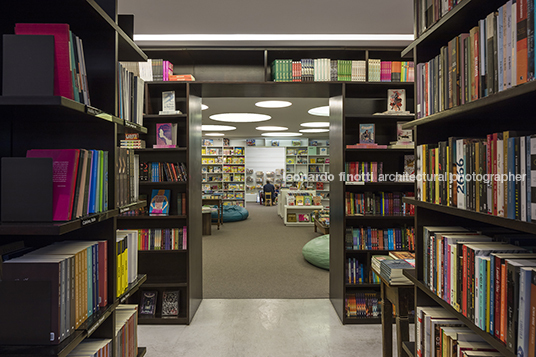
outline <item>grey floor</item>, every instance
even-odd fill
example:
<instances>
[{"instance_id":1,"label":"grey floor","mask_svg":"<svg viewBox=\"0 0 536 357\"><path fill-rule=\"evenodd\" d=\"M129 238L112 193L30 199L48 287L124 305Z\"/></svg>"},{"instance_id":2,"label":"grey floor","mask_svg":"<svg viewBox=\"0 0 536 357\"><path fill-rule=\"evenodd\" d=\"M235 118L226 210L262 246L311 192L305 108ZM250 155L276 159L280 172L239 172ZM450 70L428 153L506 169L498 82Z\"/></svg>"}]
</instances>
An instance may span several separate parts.
<instances>
[{"instance_id":1,"label":"grey floor","mask_svg":"<svg viewBox=\"0 0 536 357\"><path fill-rule=\"evenodd\" d=\"M190 326L176 325L153 326L143 325L138 327L138 345L147 347L147 357L172 357L176 356L203 357L222 356L245 357L313 356L340 357L348 356L359 357L381 357L381 325L342 325L328 299L204 299Z\"/></svg>"}]
</instances>

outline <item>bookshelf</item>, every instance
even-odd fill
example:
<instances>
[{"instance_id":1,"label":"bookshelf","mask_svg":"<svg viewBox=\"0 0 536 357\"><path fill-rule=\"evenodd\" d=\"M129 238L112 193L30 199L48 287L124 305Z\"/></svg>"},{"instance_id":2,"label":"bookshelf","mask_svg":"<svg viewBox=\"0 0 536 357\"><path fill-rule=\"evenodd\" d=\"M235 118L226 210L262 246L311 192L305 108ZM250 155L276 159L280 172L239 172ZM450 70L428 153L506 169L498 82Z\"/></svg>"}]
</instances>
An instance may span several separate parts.
<instances>
[{"instance_id":1,"label":"bookshelf","mask_svg":"<svg viewBox=\"0 0 536 357\"><path fill-rule=\"evenodd\" d=\"M290 147L286 147L286 166L285 181L287 185L295 185L301 182L305 187L304 189L314 190L322 197L323 205L329 206L329 187L330 183L325 174L329 174L329 146L294 146Z\"/></svg>"},{"instance_id":2,"label":"bookshelf","mask_svg":"<svg viewBox=\"0 0 536 357\"><path fill-rule=\"evenodd\" d=\"M12 244L26 247L39 248L63 241L104 241L108 251L106 258L108 266L107 275L108 304L99 308L58 344L47 344L51 318L50 293L54 288L51 281L1 282L3 314L0 330L0 354L4 356L66 356L89 337L94 338L111 339L114 351L122 343L116 336L116 318L119 314L118 310L131 294L135 294L147 277L142 273L117 297L117 256L116 237L117 217L120 213L145 206L146 201L132 201L122 204L118 204L119 175L116 170L117 152L117 137L121 132L144 131L143 127L128 122L118 116L116 97L118 91L116 79L118 61L133 60L146 60L146 56L116 23L116 8L110 3L106 11L95 1L75 0L65 7L36 1L19 4L1 3L0 8L0 34L14 34L15 23L67 23L75 34L83 41L89 91L91 95L91 107L61 96L7 96L2 92L0 99L0 115L3 119L2 139L4 143L0 150L1 158L24 158L28 149L59 149L78 148L102 150L108 152L108 194L103 196L108 200L108 209L67 221L33 222L1 222L0 227L2 246ZM37 195L34 202L42 202L46 198ZM140 346L137 355L143 355L146 350ZM23 336L23 341L18 337L9 340L9 336ZM36 176L44 180L43 175L36 171Z\"/></svg>"},{"instance_id":3,"label":"bookshelf","mask_svg":"<svg viewBox=\"0 0 536 357\"><path fill-rule=\"evenodd\" d=\"M341 181L338 176L330 184L330 235L339 239L330 239L330 299L343 324L374 324L381 323L381 313L376 316L349 316L348 300L350 296L358 298L369 295L379 298L381 284L373 282L370 277L372 255L389 255L388 245L381 241L384 232L393 232L394 228L398 229L401 238L407 228L410 233L414 220L409 206L402 203L402 197L407 193L413 193L414 182L394 182L393 180L381 181L378 174L377 178L366 181ZM379 174L381 162L383 174L404 173L404 156L413 155L413 149L369 148L346 147L360 142L360 124L374 124L375 143L389 147L391 142L397 141L397 122L408 122L414 119L414 115L373 115L387 111L388 89L406 89L406 109L412 113L414 108L413 93L413 83L345 83L339 92L330 98L330 170L332 174L347 173L357 174L376 170ZM363 265L364 282L355 284L348 281L348 262L355 259L358 265ZM374 233L378 238L376 249L362 249L371 245L348 246L347 234L351 240L355 236L370 244ZM407 237L408 244L396 246L400 250L412 250ZM389 202L388 198L391 193L397 198L381 208L383 202ZM356 210L352 211L349 207L353 201ZM365 204L376 199L376 205ZM363 211L357 209L364 206L370 209ZM371 234L367 232L367 227L372 228ZM377 54L380 58L386 54ZM396 210L390 209L396 206Z\"/></svg>"},{"instance_id":4,"label":"bookshelf","mask_svg":"<svg viewBox=\"0 0 536 357\"><path fill-rule=\"evenodd\" d=\"M186 180L167 182L157 182L139 181L140 195L146 195L148 203L154 191L162 189L169 190L169 215L159 216L143 215L118 217L118 229L146 229L147 234L156 237L159 233L163 235L166 229L181 229L179 237L183 237L186 228L186 248L177 244L176 249L147 249L138 251L139 271L147 275L147 280L136 293L129 298L130 303L141 303L143 293L149 291L157 291L156 310L154 316L144 316L140 314L138 324L190 324L202 298L201 243L201 182L192 178L191 172L201 172L201 154L195 148L201 146L200 126L201 122L201 101L199 97L199 89L187 83L173 82L147 82L146 89L144 125L147 129L145 136L147 148L135 150L140 157L140 163L149 162L164 162L183 163L186 170ZM177 148L153 148L157 137L157 126L162 123L171 123L177 126ZM162 316L162 294L167 291L179 291L179 315L173 318ZM162 95L163 91L174 91L176 108L182 114L157 115L162 108Z\"/></svg>"},{"instance_id":5,"label":"bookshelf","mask_svg":"<svg viewBox=\"0 0 536 357\"><path fill-rule=\"evenodd\" d=\"M532 114L530 104L534 99L534 90L536 83L532 81L521 84L513 83L511 87L447 109L423 116L407 124L406 128L413 128L416 136L416 155L423 152L418 148L422 145L429 145L431 150L450 137L469 138L487 138L488 134L505 132L511 130L533 134L536 129L533 121L527 120ZM416 206L415 225L415 245L416 270L403 272L415 285L415 306L440 306L453 315L504 356L511 357L516 355L502 341L491 334L484 331L469 318L456 310L447 302L430 290L423 277L430 272L425 270L424 257L424 226L449 226L480 227L493 229L504 228L517 232L532 234L536 233L536 225L528 219L515 219L493 215L479 207L461 208L449 201L440 203L433 199L422 196L422 186L415 184L416 198L405 198L404 202L411 203ZM462 33L467 33L483 19L504 5L506 1L489 1L463 0L431 25L423 32L418 23L415 24L416 40L403 51L403 55L412 55L417 64L428 62L438 55L442 46ZM414 1L416 18L422 17L421 1ZM414 344L408 343L405 348L416 354ZM487 199L486 204L492 203Z\"/></svg>"},{"instance_id":6,"label":"bookshelf","mask_svg":"<svg viewBox=\"0 0 536 357\"><path fill-rule=\"evenodd\" d=\"M204 139L202 150L202 183L203 198L212 198L216 196L221 197L225 205L236 205L245 207L246 180L246 172L245 147L241 146L231 146L225 143L226 139Z\"/></svg>"}]
</instances>

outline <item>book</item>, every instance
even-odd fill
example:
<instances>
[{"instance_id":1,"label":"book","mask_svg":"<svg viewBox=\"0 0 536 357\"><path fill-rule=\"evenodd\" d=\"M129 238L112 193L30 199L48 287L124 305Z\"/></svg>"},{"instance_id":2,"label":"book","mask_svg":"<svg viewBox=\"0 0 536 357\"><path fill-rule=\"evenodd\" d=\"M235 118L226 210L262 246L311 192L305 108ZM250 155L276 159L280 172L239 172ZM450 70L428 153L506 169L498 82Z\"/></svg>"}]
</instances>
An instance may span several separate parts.
<instances>
[{"instance_id":1,"label":"book","mask_svg":"<svg viewBox=\"0 0 536 357\"><path fill-rule=\"evenodd\" d=\"M413 155L404 155L404 174L410 175L414 175L415 173L415 156Z\"/></svg>"},{"instance_id":2,"label":"book","mask_svg":"<svg viewBox=\"0 0 536 357\"><path fill-rule=\"evenodd\" d=\"M287 213L287 222L297 222L297 217L296 213Z\"/></svg>"},{"instance_id":3,"label":"book","mask_svg":"<svg viewBox=\"0 0 536 357\"><path fill-rule=\"evenodd\" d=\"M162 297L162 318L177 318L179 313L179 291L164 291Z\"/></svg>"},{"instance_id":4,"label":"book","mask_svg":"<svg viewBox=\"0 0 536 357\"><path fill-rule=\"evenodd\" d=\"M156 145L153 145L153 148L173 148L177 147L177 127L178 127L176 123L156 123Z\"/></svg>"},{"instance_id":5,"label":"book","mask_svg":"<svg viewBox=\"0 0 536 357\"><path fill-rule=\"evenodd\" d=\"M388 101L387 110L389 112L406 112L406 94L405 89L388 89L387 94L387 103Z\"/></svg>"},{"instance_id":6,"label":"book","mask_svg":"<svg viewBox=\"0 0 536 357\"><path fill-rule=\"evenodd\" d=\"M73 208L74 202L80 155L80 149L54 149L48 150L32 149L27 151L27 157L31 158L46 157L53 159L53 173L54 177L53 196L53 221L67 221L72 219Z\"/></svg>"},{"instance_id":7,"label":"book","mask_svg":"<svg viewBox=\"0 0 536 357\"><path fill-rule=\"evenodd\" d=\"M150 205L149 210L149 216L165 216L169 215L170 195L170 190L162 189L153 189L152 192Z\"/></svg>"},{"instance_id":8,"label":"book","mask_svg":"<svg viewBox=\"0 0 536 357\"><path fill-rule=\"evenodd\" d=\"M142 294L139 313L141 317L155 317L158 292L156 291L143 291Z\"/></svg>"},{"instance_id":9,"label":"book","mask_svg":"<svg viewBox=\"0 0 536 357\"><path fill-rule=\"evenodd\" d=\"M359 124L359 143L375 143L375 124Z\"/></svg>"},{"instance_id":10,"label":"book","mask_svg":"<svg viewBox=\"0 0 536 357\"><path fill-rule=\"evenodd\" d=\"M412 143L413 145L413 130L411 129L403 129L402 126L407 122L397 122L397 139L396 143L398 144L407 143Z\"/></svg>"}]
</instances>

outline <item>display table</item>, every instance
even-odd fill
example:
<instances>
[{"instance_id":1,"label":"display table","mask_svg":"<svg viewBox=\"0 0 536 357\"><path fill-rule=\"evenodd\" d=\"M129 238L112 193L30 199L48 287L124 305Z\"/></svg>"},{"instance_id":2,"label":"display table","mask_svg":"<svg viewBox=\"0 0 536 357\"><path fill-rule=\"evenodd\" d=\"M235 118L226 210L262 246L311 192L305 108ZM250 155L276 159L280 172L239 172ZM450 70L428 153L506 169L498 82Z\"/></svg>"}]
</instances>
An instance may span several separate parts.
<instances>
[{"instance_id":1,"label":"display table","mask_svg":"<svg viewBox=\"0 0 536 357\"><path fill-rule=\"evenodd\" d=\"M284 224L287 226L313 226L314 224L312 217L312 213L316 210L323 209L323 206L317 206L311 205L307 206L285 205L283 207L284 210L283 213ZM300 215L308 215L309 219L308 221L300 221ZM295 218L295 221L292 220L293 214Z\"/></svg>"},{"instance_id":2,"label":"display table","mask_svg":"<svg viewBox=\"0 0 536 357\"><path fill-rule=\"evenodd\" d=\"M382 340L382 357L392 357L393 331L393 306L395 306L395 310L397 314L395 319L397 332L397 357L410 357L403 347L403 342L409 341L409 319L408 312L414 310L414 292L415 288L413 284L391 284L380 275L380 273L373 269L381 281L381 300Z\"/></svg>"},{"instance_id":3,"label":"display table","mask_svg":"<svg viewBox=\"0 0 536 357\"><path fill-rule=\"evenodd\" d=\"M220 225L224 224L223 223L223 200L221 199L217 199L213 198L211 199L202 199L202 205L213 205L217 206L218 212L218 219L216 219L215 223L212 224L216 224L219 231Z\"/></svg>"}]
</instances>

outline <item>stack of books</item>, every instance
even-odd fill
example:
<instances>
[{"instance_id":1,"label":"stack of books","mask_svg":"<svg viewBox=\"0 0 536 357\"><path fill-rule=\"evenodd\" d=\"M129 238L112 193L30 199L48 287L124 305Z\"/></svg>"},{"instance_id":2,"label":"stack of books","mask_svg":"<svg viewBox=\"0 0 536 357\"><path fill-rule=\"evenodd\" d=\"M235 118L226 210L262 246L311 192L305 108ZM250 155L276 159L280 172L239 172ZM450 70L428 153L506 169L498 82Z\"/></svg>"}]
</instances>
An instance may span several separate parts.
<instances>
[{"instance_id":1,"label":"stack of books","mask_svg":"<svg viewBox=\"0 0 536 357\"><path fill-rule=\"evenodd\" d=\"M406 261L401 259L397 260L391 260L385 259L381 262L380 271L380 275L387 281L391 284L411 284L411 282L408 278L403 275L403 269L412 269L414 268L411 264Z\"/></svg>"}]
</instances>

